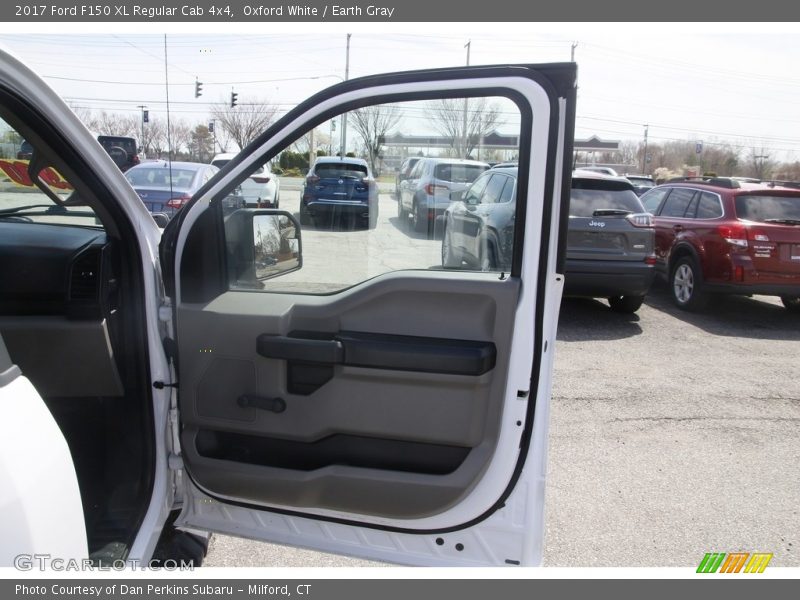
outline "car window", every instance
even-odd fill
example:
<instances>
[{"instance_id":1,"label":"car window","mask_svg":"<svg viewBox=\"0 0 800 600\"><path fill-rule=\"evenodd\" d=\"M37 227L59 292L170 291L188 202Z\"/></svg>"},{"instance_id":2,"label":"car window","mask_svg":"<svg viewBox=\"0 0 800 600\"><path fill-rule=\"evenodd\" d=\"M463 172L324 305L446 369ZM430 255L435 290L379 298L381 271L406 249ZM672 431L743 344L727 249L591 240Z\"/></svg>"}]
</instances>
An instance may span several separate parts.
<instances>
[{"instance_id":1,"label":"car window","mask_svg":"<svg viewBox=\"0 0 800 600\"><path fill-rule=\"evenodd\" d=\"M35 185L34 180L28 170L32 153L41 152L47 157L45 148L38 148L32 143L23 139L23 137L11 123L17 121L16 116L1 111L0 116L0 137L3 141L0 145L0 220L28 223L39 223L96 227L101 227L101 223L90 206L80 205L64 207L51 200L45 192ZM70 181L54 167L48 166L34 176L53 194L63 201L76 199L74 182Z\"/></svg>"},{"instance_id":2,"label":"car window","mask_svg":"<svg viewBox=\"0 0 800 600\"><path fill-rule=\"evenodd\" d=\"M368 176L368 168L364 165L349 163L316 163L314 167L314 173L321 178L332 178L347 177L362 178Z\"/></svg>"},{"instance_id":3,"label":"car window","mask_svg":"<svg viewBox=\"0 0 800 600\"><path fill-rule=\"evenodd\" d=\"M481 204L494 204L500 201L500 197L508 178L506 175L494 174L489 182L481 199Z\"/></svg>"},{"instance_id":4,"label":"car window","mask_svg":"<svg viewBox=\"0 0 800 600\"><path fill-rule=\"evenodd\" d=\"M499 202L504 203L511 201L514 197L516 186L516 179L512 177L507 177L506 182L501 193L500 197Z\"/></svg>"},{"instance_id":5,"label":"car window","mask_svg":"<svg viewBox=\"0 0 800 600\"><path fill-rule=\"evenodd\" d=\"M800 195L785 196L761 195L741 195L735 197L735 206L737 218L761 222L773 220L778 221L784 220L793 221L800 221Z\"/></svg>"},{"instance_id":6,"label":"car window","mask_svg":"<svg viewBox=\"0 0 800 600\"><path fill-rule=\"evenodd\" d=\"M478 176L489 168L488 166L453 163L445 163L443 164L437 164L434 171L434 178L439 180L460 183L472 183Z\"/></svg>"},{"instance_id":7,"label":"car window","mask_svg":"<svg viewBox=\"0 0 800 600\"><path fill-rule=\"evenodd\" d=\"M481 196L486 188L491 176L487 175L476 180L465 193L463 201L467 204L475 205L479 203Z\"/></svg>"},{"instance_id":8,"label":"car window","mask_svg":"<svg viewBox=\"0 0 800 600\"><path fill-rule=\"evenodd\" d=\"M697 209L697 205L699 200L700 194L696 193L691 200L684 214L684 218L695 218L695 214Z\"/></svg>"},{"instance_id":9,"label":"car window","mask_svg":"<svg viewBox=\"0 0 800 600\"><path fill-rule=\"evenodd\" d=\"M721 217L723 213L719 198L718 196L709 192L703 192L702 191L697 209L696 218L701 219L711 219Z\"/></svg>"},{"instance_id":10,"label":"car window","mask_svg":"<svg viewBox=\"0 0 800 600\"><path fill-rule=\"evenodd\" d=\"M652 214L657 214L658 209L664 197L669 193L670 189L668 188L658 188L646 192L640 199L646 211Z\"/></svg>"},{"instance_id":11,"label":"car window","mask_svg":"<svg viewBox=\"0 0 800 600\"><path fill-rule=\"evenodd\" d=\"M624 186L614 181L573 179L573 186L571 192L569 214L573 217L593 217L594 211L606 209L629 211L635 213L639 213L643 211L641 203L629 183Z\"/></svg>"},{"instance_id":12,"label":"car window","mask_svg":"<svg viewBox=\"0 0 800 600\"><path fill-rule=\"evenodd\" d=\"M458 116L456 123L462 123L464 99L427 99L374 105L354 110L378 112L391 126L379 135L382 141L377 152L368 131L359 131L356 119L339 114L334 119L348 118L347 150L366 163L320 157L301 186L282 186L280 208L295 217L301 231L302 267L269 279L263 275L278 268L264 257L250 273L245 272L246 256L227 255L228 289L306 294L333 294L383 274L408 270L444 270L442 255L446 212L452 192L459 192L475 182L471 193L479 200L493 175L500 175L492 185L491 201L512 200L513 186L506 188L507 174L487 173L483 184L476 180L489 169L484 159L511 159L521 154L520 142L529 136L520 136L527 113L523 115L513 99L488 95L482 101L469 102L470 109L484 107L500 117L485 134L498 133L492 138L505 145L500 149L482 147L480 134L465 143L463 137L451 135L446 147L431 147L430 139L443 139L443 114ZM514 221L502 226L492 265L469 263L464 269L509 271L514 255ZM435 154L437 158L420 158L409 176L420 184L418 190L405 183L403 198L395 199L393 156L401 152ZM248 213L237 209L218 213L229 241L242 233L235 230L237 220ZM250 174L246 172L230 181L231 189L220 189L210 201L225 207L226 201ZM287 139L284 147L274 149L277 154L302 142L308 132L297 132L296 139ZM261 248L278 246L278 239L268 239L267 228L260 229ZM474 164L446 156L476 156ZM320 134L331 130L329 121L316 126ZM357 179L341 178L342 173L357 173ZM364 180L368 165L372 178ZM481 119L474 118L469 123L481 124Z\"/></svg>"},{"instance_id":13,"label":"car window","mask_svg":"<svg viewBox=\"0 0 800 600\"><path fill-rule=\"evenodd\" d=\"M690 203L695 194L694 190L683 188L674 188L666 200L664 206L661 211L660 216L665 217L683 218Z\"/></svg>"},{"instance_id":14,"label":"car window","mask_svg":"<svg viewBox=\"0 0 800 600\"><path fill-rule=\"evenodd\" d=\"M171 169L161 166L159 167L138 167L130 170L125 173L126 179L130 182L133 187L141 186L164 187L190 187L197 174L195 170L175 168Z\"/></svg>"}]
</instances>

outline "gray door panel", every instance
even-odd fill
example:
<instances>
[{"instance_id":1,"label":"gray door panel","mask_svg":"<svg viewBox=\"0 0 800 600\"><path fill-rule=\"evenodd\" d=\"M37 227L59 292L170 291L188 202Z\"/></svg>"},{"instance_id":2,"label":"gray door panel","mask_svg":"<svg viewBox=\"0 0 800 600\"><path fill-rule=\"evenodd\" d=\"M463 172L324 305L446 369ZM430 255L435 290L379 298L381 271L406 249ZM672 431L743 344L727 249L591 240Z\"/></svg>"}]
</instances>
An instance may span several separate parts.
<instances>
[{"instance_id":1,"label":"gray door panel","mask_svg":"<svg viewBox=\"0 0 800 600\"><path fill-rule=\"evenodd\" d=\"M412 518L435 514L457 503L473 486L488 463L498 435L514 318L514 312L497 308L515 306L520 291L519 281L476 273L404 272L388 274L332 296L227 292L206 305L182 305L178 310L183 455L194 481L210 494L252 503L330 509L389 517ZM493 349L493 367L481 373L425 372L422 357L394 367L390 358L375 367L315 363L266 357L258 352L258 336L296 336L329 338L343 332L365 332L394 341L411 339L423 356L427 344L447 342L456 349L482 343ZM285 403L279 413L271 403L277 398ZM254 405L242 402L240 397L258 398Z\"/></svg>"}]
</instances>

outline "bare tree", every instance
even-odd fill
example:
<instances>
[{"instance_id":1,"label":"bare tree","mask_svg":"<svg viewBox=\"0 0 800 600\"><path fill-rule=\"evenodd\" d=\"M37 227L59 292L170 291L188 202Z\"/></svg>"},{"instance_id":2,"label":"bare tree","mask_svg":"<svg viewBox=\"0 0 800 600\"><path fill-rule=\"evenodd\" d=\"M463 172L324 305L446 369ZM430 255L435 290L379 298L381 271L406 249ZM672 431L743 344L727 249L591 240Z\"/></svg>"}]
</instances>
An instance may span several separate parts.
<instances>
[{"instance_id":1,"label":"bare tree","mask_svg":"<svg viewBox=\"0 0 800 600\"><path fill-rule=\"evenodd\" d=\"M186 147L187 151L192 139L192 127L184 120L170 121L170 139L168 140L171 145L170 159L175 160L180 152Z\"/></svg>"},{"instance_id":2,"label":"bare tree","mask_svg":"<svg viewBox=\"0 0 800 600\"><path fill-rule=\"evenodd\" d=\"M440 99L428 103L427 108L430 114L428 118L432 125L442 136L452 139L451 149L454 156L464 158L469 156L473 149L480 144L483 138L494 131L497 127L503 124L498 106L489 103L487 97L464 99Z\"/></svg>"},{"instance_id":3,"label":"bare tree","mask_svg":"<svg viewBox=\"0 0 800 600\"><path fill-rule=\"evenodd\" d=\"M135 116L116 113L110 113L103 111L95 115L94 126L98 134L118 136L135 136L138 131L139 119Z\"/></svg>"},{"instance_id":4,"label":"bare tree","mask_svg":"<svg viewBox=\"0 0 800 600\"><path fill-rule=\"evenodd\" d=\"M212 106L211 113L218 127L222 129L238 147L240 151L271 125L277 112L277 107L265 100L258 100L241 106L231 107L226 103L221 102Z\"/></svg>"},{"instance_id":5,"label":"bare tree","mask_svg":"<svg viewBox=\"0 0 800 600\"><path fill-rule=\"evenodd\" d=\"M397 105L376 105L355 110L349 113L349 121L362 140L372 170L376 177L380 175L380 159L382 144L387 133L399 123L402 115Z\"/></svg>"}]
</instances>

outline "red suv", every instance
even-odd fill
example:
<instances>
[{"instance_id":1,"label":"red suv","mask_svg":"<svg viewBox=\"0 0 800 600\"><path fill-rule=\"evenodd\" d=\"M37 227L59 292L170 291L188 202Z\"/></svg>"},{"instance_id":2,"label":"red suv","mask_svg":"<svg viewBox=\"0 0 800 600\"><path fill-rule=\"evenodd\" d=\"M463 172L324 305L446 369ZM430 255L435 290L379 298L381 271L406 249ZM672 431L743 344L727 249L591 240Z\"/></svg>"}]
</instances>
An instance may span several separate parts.
<instances>
[{"instance_id":1,"label":"red suv","mask_svg":"<svg viewBox=\"0 0 800 600\"><path fill-rule=\"evenodd\" d=\"M668 280L673 299L679 308L690 310L702 308L711 294L768 295L779 296L787 309L800 312L800 190L796 184L782 183L747 183L728 178L691 179L681 178L654 188L640 197L645 209L654 215L656 231L656 271Z\"/></svg>"}]
</instances>

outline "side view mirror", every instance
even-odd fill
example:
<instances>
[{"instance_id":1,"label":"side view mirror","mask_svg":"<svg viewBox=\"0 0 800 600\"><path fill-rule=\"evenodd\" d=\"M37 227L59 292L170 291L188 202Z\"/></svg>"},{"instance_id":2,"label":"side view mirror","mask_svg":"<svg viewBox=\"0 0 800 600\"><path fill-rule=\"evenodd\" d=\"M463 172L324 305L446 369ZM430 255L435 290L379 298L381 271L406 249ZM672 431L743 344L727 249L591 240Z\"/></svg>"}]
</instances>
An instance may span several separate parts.
<instances>
[{"instance_id":1,"label":"side view mirror","mask_svg":"<svg viewBox=\"0 0 800 600\"><path fill-rule=\"evenodd\" d=\"M300 241L300 227L291 214L282 211L271 214L266 211L254 214L253 219L253 232L255 276L258 281L269 279L288 272L302 268L302 259Z\"/></svg>"},{"instance_id":2,"label":"side view mirror","mask_svg":"<svg viewBox=\"0 0 800 600\"><path fill-rule=\"evenodd\" d=\"M270 209L241 209L229 214L225 220L225 234L228 248L229 282L230 289L263 289L263 281L300 269L302 265L302 255L300 225L289 212Z\"/></svg>"},{"instance_id":3,"label":"side view mirror","mask_svg":"<svg viewBox=\"0 0 800 600\"><path fill-rule=\"evenodd\" d=\"M464 192L463 190L461 191L454 191L450 192L450 201L453 202L459 201L463 201L464 197Z\"/></svg>"}]
</instances>

